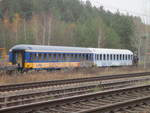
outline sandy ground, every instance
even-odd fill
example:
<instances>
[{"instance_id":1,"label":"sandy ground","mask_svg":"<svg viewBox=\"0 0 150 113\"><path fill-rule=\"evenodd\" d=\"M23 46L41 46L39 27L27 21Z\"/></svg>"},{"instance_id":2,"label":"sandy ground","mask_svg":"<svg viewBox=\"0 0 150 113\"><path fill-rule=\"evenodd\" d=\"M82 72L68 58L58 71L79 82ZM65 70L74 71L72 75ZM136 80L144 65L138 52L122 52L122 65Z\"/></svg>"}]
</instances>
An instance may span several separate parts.
<instances>
[{"instance_id":1,"label":"sandy ground","mask_svg":"<svg viewBox=\"0 0 150 113\"><path fill-rule=\"evenodd\" d=\"M35 72L35 71L27 73L21 74L5 75L4 74L0 76L0 85L9 84L19 83L30 82L40 81L51 80L56 80L69 79L76 78L91 77L105 75L119 74L132 73L142 72L149 71L149 69L144 69L140 67L112 67L110 68L90 68L74 69L69 69L57 71L53 71L49 72L45 71Z\"/></svg>"}]
</instances>

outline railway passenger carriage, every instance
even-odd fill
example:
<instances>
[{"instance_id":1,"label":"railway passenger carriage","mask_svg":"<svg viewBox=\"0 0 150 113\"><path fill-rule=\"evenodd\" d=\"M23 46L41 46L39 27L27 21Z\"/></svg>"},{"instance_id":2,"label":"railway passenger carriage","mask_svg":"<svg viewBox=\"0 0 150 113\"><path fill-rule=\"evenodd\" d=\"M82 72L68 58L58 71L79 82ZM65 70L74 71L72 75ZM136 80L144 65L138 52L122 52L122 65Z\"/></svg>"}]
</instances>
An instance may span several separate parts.
<instances>
[{"instance_id":1,"label":"railway passenger carriage","mask_svg":"<svg viewBox=\"0 0 150 113\"><path fill-rule=\"evenodd\" d=\"M133 54L130 50L116 49L100 49L90 48L90 49L94 55L94 62L93 60L94 64L98 67L111 66L125 66L132 65L133 55Z\"/></svg>"},{"instance_id":2,"label":"railway passenger carriage","mask_svg":"<svg viewBox=\"0 0 150 113\"><path fill-rule=\"evenodd\" d=\"M29 70L27 69L34 69L38 70L45 69L58 69L72 67L87 67L96 66L100 67L107 66L121 66L132 65L133 54L130 50L116 49L104 49L88 48L72 47L54 46L50 46L30 45L16 45L10 49L9 56L9 61L14 65L19 65L17 66L21 69Z\"/></svg>"}]
</instances>

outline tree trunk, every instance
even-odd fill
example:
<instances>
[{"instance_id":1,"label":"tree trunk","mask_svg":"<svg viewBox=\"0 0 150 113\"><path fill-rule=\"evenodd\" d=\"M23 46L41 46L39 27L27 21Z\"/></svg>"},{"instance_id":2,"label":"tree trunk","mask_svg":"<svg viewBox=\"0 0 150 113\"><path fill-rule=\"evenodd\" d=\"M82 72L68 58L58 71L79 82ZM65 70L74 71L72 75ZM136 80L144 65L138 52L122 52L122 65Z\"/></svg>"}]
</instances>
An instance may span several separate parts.
<instances>
[{"instance_id":1,"label":"tree trunk","mask_svg":"<svg viewBox=\"0 0 150 113\"><path fill-rule=\"evenodd\" d=\"M50 45L51 40L51 36L52 24L52 18L50 18L49 20L49 24L48 28L49 26L48 35L48 45Z\"/></svg>"},{"instance_id":2,"label":"tree trunk","mask_svg":"<svg viewBox=\"0 0 150 113\"><path fill-rule=\"evenodd\" d=\"M45 45L45 38L46 34L45 36L46 30L45 26L46 28L46 22L45 15L43 15L44 20L42 21L44 21L43 24L43 35L42 44Z\"/></svg>"},{"instance_id":3,"label":"tree trunk","mask_svg":"<svg viewBox=\"0 0 150 113\"><path fill-rule=\"evenodd\" d=\"M26 22L24 17L23 21L24 27L24 35L25 43L27 41L26 30Z\"/></svg>"}]
</instances>

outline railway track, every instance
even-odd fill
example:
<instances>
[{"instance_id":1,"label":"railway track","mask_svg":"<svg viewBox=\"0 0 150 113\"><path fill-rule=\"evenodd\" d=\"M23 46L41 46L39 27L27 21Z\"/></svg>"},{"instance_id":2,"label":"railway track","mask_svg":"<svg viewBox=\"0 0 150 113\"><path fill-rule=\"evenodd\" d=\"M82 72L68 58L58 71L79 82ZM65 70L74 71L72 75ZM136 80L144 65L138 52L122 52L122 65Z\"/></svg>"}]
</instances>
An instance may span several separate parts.
<instances>
[{"instance_id":1,"label":"railway track","mask_svg":"<svg viewBox=\"0 0 150 113\"><path fill-rule=\"evenodd\" d=\"M108 75L96 77L80 78L76 79L60 80L50 81L36 82L26 83L16 84L4 85L0 86L0 92L4 92L11 91L19 90L30 89L43 87L56 86L71 84L83 83L88 82L86 83L90 82L99 81L106 80L110 80L124 78L124 79L127 78L141 77L148 76L150 75L150 72L142 72L144 73L140 73L124 74L112 75Z\"/></svg>"},{"instance_id":2,"label":"railway track","mask_svg":"<svg viewBox=\"0 0 150 113\"><path fill-rule=\"evenodd\" d=\"M43 101L49 100L53 100L57 98L61 98L71 96L77 95L84 94L88 93L101 91L111 89L125 87L139 84L143 83L147 81L150 81L150 78L144 78L140 79L139 78L135 79L125 80L120 81L120 80L112 82L103 83L95 82L92 83L87 85L88 84L83 84L79 86L77 84L77 86L75 85L62 87L58 87L54 89L55 88L50 88L35 90L30 91L26 92L21 92L13 93L13 92L6 94L7 93L2 93L0 96L0 108L3 108L12 106L16 106L26 104Z\"/></svg>"},{"instance_id":3,"label":"railway track","mask_svg":"<svg viewBox=\"0 0 150 113\"><path fill-rule=\"evenodd\" d=\"M7 107L20 105L32 103L37 102L59 98L70 96L78 95L88 93L105 90L108 89L124 87L140 84L145 82L150 81L150 77L147 76L150 74L149 72L145 72L147 73L126 74L118 75L113 75L88 78L76 79L62 80L52 81L40 82L32 83L16 84L10 85L0 86L0 108L4 108ZM142 75L142 78L138 78L141 77ZM126 79L129 78L131 79Z\"/></svg>"},{"instance_id":4,"label":"railway track","mask_svg":"<svg viewBox=\"0 0 150 113\"><path fill-rule=\"evenodd\" d=\"M101 107L99 107L92 109L79 112L77 113L149 113L150 109L150 96L144 96L146 97L141 97L134 99L129 100L122 102L118 102L115 104L111 104Z\"/></svg>"},{"instance_id":5,"label":"railway track","mask_svg":"<svg viewBox=\"0 0 150 113\"><path fill-rule=\"evenodd\" d=\"M93 93L81 95L70 97L58 99L42 102L29 104L17 106L15 107L11 107L0 109L0 113L125 113L138 113L143 112L150 109L150 85L144 85L142 86L130 87L111 90L100 92Z\"/></svg>"}]
</instances>

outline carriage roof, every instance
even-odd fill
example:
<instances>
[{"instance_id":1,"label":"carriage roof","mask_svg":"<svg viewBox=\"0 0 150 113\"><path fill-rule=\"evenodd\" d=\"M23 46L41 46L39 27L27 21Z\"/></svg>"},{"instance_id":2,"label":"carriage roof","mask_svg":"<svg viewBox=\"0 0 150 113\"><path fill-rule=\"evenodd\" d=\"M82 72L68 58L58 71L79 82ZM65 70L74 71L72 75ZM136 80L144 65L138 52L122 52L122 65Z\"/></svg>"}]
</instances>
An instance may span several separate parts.
<instances>
[{"instance_id":1,"label":"carriage roof","mask_svg":"<svg viewBox=\"0 0 150 113\"><path fill-rule=\"evenodd\" d=\"M46 51L45 52L51 51L56 52L54 51L58 52L56 51L65 52L77 52L88 53L92 53L92 51L87 48L78 47L74 47L60 46L47 46L43 45L45 46L37 45L18 45L14 46L14 47L10 49L10 51L13 50L20 50L31 51L35 51L39 52L37 51L41 52L44 51L42 52Z\"/></svg>"},{"instance_id":2,"label":"carriage roof","mask_svg":"<svg viewBox=\"0 0 150 113\"><path fill-rule=\"evenodd\" d=\"M93 53L98 54L133 54L133 52L129 50L125 49L112 49L98 48L89 48Z\"/></svg>"},{"instance_id":3,"label":"carriage roof","mask_svg":"<svg viewBox=\"0 0 150 113\"><path fill-rule=\"evenodd\" d=\"M103 54L133 54L132 51L124 49L113 49L97 48L91 48L75 47L59 46L53 46L37 45L17 45L13 47L10 50L10 51L15 50L23 50L33 52L50 52L48 51L57 52L68 52L83 53L88 53Z\"/></svg>"}]
</instances>

